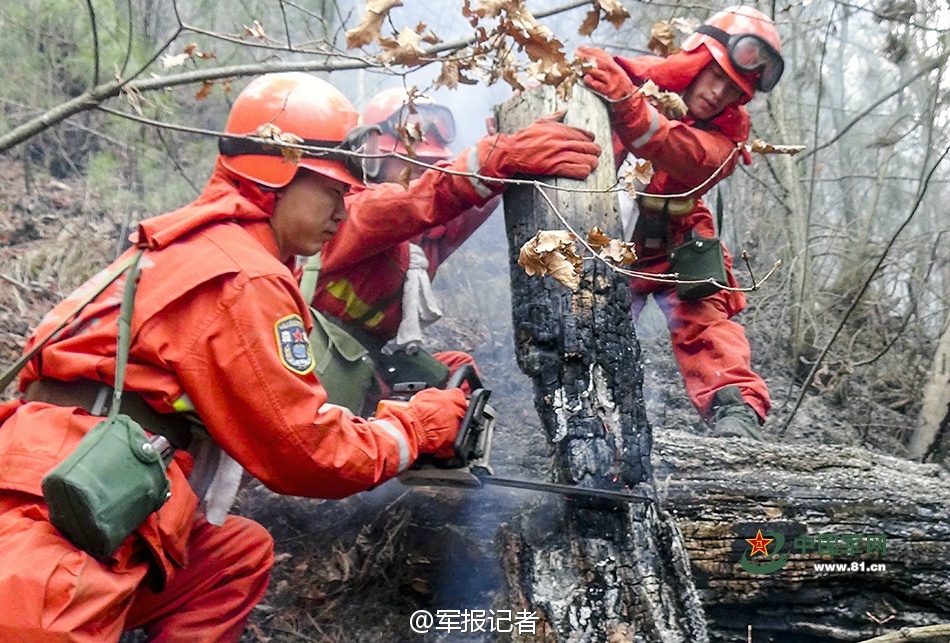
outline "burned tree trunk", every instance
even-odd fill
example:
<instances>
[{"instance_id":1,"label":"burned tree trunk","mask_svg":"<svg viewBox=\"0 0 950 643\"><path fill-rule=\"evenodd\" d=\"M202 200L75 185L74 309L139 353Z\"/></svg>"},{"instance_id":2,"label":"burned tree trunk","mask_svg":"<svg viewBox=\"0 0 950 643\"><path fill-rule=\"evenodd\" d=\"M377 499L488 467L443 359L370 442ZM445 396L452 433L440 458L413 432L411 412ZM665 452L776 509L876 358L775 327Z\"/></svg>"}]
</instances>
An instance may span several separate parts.
<instances>
[{"instance_id":1,"label":"burned tree trunk","mask_svg":"<svg viewBox=\"0 0 950 643\"><path fill-rule=\"evenodd\" d=\"M950 475L938 465L919 464L854 448L816 444L777 444L703 437L667 429L657 439L653 460L661 504L674 514L684 536L693 571L708 616L712 641L743 641L750 625L756 640L807 643L859 640L901 629L950 622L950 526L946 519L950 505ZM766 546L767 555L751 553L750 540L759 533L774 540Z\"/></svg>"},{"instance_id":2,"label":"burned tree trunk","mask_svg":"<svg viewBox=\"0 0 950 643\"><path fill-rule=\"evenodd\" d=\"M596 225L611 237L621 237L616 194L606 191L616 184L607 110L597 98L578 86L570 103L564 106L549 86L521 93L496 110L499 130L510 133L561 107L568 107L565 122L595 132L604 150L598 170L584 183L565 179L547 180L544 185L598 191L565 191L533 186L510 186L503 198L510 257L514 333L519 366L533 381L536 408L556 453L555 474L559 482L599 488L649 487L651 438L642 398L639 353L629 309L628 280L599 261L585 261L580 287L575 293L548 277L527 276L517 262L520 247L540 230L564 229L551 204L581 236ZM561 507L560 522L540 510L511 527L505 535L504 563L513 604L543 614L543 641L687 641L698 643L707 640L705 621L689 575L676 525L652 503L611 510L575 504Z\"/></svg>"}]
</instances>

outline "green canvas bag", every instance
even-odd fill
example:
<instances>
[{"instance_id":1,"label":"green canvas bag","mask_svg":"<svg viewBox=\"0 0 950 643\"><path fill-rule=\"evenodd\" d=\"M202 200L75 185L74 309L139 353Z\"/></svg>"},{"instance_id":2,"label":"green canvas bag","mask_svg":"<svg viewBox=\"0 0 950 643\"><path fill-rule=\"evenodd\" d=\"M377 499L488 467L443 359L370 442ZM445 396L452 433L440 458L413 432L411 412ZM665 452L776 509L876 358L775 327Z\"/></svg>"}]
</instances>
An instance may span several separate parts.
<instances>
[{"instance_id":1,"label":"green canvas bag","mask_svg":"<svg viewBox=\"0 0 950 643\"><path fill-rule=\"evenodd\" d=\"M697 283L676 283L676 292L680 299L686 301L700 299L716 293L728 284L724 260L724 255L721 242L717 237L708 238L696 235L692 235L681 244L675 247L668 255L672 272L678 273L678 280L693 281ZM716 283L701 280L713 279Z\"/></svg>"},{"instance_id":2,"label":"green canvas bag","mask_svg":"<svg viewBox=\"0 0 950 643\"><path fill-rule=\"evenodd\" d=\"M316 309L310 308L314 323L309 339L315 360L314 370L320 383L327 392L328 402L345 407L357 415L362 415L364 401L374 388L376 365L368 350L343 328L331 321Z\"/></svg>"},{"instance_id":3,"label":"green canvas bag","mask_svg":"<svg viewBox=\"0 0 950 643\"><path fill-rule=\"evenodd\" d=\"M112 403L107 418L95 426L84 436L74 451L43 478L41 485L52 523L73 545L100 560L108 559L121 543L170 497L170 482L165 472L174 451L164 436L149 436L142 427L129 416L119 413L126 365L130 343L130 325L138 272L139 251L132 263L120 307L118 330L115 383Z\"/></svg>"}]
</instances>

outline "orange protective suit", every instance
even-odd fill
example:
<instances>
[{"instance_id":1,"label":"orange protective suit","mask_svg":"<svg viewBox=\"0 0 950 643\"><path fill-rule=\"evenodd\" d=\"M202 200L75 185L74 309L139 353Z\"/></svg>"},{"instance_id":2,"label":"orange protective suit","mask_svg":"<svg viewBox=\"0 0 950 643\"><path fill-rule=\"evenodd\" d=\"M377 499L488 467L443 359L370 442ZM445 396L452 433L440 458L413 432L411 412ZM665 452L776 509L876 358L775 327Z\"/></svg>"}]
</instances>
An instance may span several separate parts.
<instances>
[{"instance_id":1,"label":"orange protective suit","mask_svg":"<svg viewBox=\"0 0 950 643\"><path fill-rule=\"evenodd\" d=\"M654 169L653 181L643 190L649 194L682 194L692 191L720 170L714 179L689 195L696 200L693 210L683 216L669 216L660 211L641 208L632 238L639 259L630 269L657 274L670 272L667 250L682 243L687 232L693 230L705 237L716 237L715 225L710 212L699 197L733 172L740 155L748 162L747 151L737 149L737 144L746 142L750 129L750 119L744 107L735 104L709 122L697 122L688 115L681 120L671 120L656 112L650 130L635 141L622 141L615 135L614 145L619 164L629 151L641 158L650 160ZM677 297L673 284L634 278L631 283L634 315L642 309L649 294L653 294L667 318L674 353L679 364L689 397L704 418L709 420L713 395L718 389L731 385L739 386L744 401L763 419L771 406L766 384L751 368L750 348L743 327L729 319L745 308L746 300L742 292L722 291L699 300L683 301ZM713 57L704 47L691 52L675 54L666 58L647 56L632 59L614 58L638 86L651 79L660 89L681 93ZM738 286L732 272L732 257L724 247L729 285Z\"/></svg>"},{"instance_id":2,"label":"orange protective suit","mask_svg":"<svg viewBox=\"0 0 950 643\"><path fill-rule=\"evenodd\" d=\"M455 435L434 436L446 422L439 404L411 404L388 411L375 420L349 419L341 408L325 404L326 394L311 372L313 359L306 339L311 320L291 269L277 259L278 249L268 222L275 195L232 175L219 164L200 199L179 210L142 222L136 244L147 249L140 262L141 278L135 301L125 390L138 392L157 412L195 411L218 446L274 492L310 497L338 498L373 487L403 471L421 452L432 452ZM20 399L0 407L0 637L4 641L116 641L122 630L143 627L155 641L237 641L250 610L264 594L272 561L272 540L262 526L232 515L217 529L195 511L199 501L185 479L192 457L179 450L168 470L173 495L103 564L73 547L50 525L40 486L41 478L72 451L85 433L100 420L80 409ZM91 303L20 373L20 391L39 378L114 382L116 322L124 275ZM31 345L57 325L102 273L52 309L30 340Z\"/></svg>"},{"instance_id":3,"label":"orange protective suit","mask_svg":"<svg viewBox=\"0 0 950 643\"><path fill-rule=\"evenodd\" d=\"M347 218L321 252L321 272L313 302L315 308L344 322L361 326L382 344L394 337L402 319L402 289L409 262L409 244L414 243L422 247L428 257L430 278L434 277L438 266L485 221L498 204L499 198L493 196L500 188L491 189L481 182L473 182L469 178L435 171L428 171L411 183L409 191L397 184L385 183L351 191L346 198ZM479 169L464 152L453 162L440 164L461 172L471 172Z\"/></svg>"}]
</instances>

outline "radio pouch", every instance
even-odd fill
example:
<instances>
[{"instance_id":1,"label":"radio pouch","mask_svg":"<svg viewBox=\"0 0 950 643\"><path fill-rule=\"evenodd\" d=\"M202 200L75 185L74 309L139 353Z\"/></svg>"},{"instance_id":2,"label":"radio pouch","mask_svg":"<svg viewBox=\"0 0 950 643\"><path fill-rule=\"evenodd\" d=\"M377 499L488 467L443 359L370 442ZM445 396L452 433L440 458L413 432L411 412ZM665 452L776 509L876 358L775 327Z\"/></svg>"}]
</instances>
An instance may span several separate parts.
<instances>
[{"instance_id":1,"label":"radio pouch","mask_svg":"<svg viewBox=\"0 0 950 643\"><path fill-rule=\"evenodd\" d=\"M134 295L138 278L139 252L130 267L119 312L115 383L112 403L107 418L96 425L81 439L75 450L44 477L41 484L44 497L49 509L51 523L75 546L100 560L107 559L132 532L165 503L170 494L170 483L165 471L174 451L164 436L149 436L143 428L129 416L119 413L125 370L130 343L130 328Z\"/></svg>"},{"instance_id":2,"label":"radio pouch","mask_svg":"<svg viewBox=\"0 0 950 643\"><path fill-rule=\"evenodd\" d=\"M714 294L728 284L724 260L724 254L720 240L716 237L709 238L700 236L691 231L685 241L669 252L671 271L677 273L676 293L681 300L697 300ZM695 283L681 283L681 281L689 281ZM710 283L710 278L717 283Z\"/></svg>"}]
</instances>

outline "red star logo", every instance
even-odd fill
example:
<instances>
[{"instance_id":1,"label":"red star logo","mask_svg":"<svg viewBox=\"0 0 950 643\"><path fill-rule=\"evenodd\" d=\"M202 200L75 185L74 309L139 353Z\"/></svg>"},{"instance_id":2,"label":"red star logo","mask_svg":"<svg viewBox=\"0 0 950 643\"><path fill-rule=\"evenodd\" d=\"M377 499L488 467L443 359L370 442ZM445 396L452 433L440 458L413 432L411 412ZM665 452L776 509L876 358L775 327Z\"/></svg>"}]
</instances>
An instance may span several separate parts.
<instances>
[{"instance_id":1,"label":"red star logo","mask_svg":"<svg viewBox=\"0 0 950 643\"><path fill-rule=\"evenodd\" d=\"M752 550L749 556L754 556L758 551L767 556L768 555L767 545L775 540L771 538L764 538L759 528L755 539L744 539L752 546Z\"/></svg>"},{"instance_id":2,"label":"red star logo","mask_svg":"<svg viewBox=\"0 0 950 643\"><path fill-rule=\"evenodd\" d=\"M295 342L302 342L305 338L305 336L303 332L298 329L293 331L293 338Z\"/></svg>"}]
</instances>

